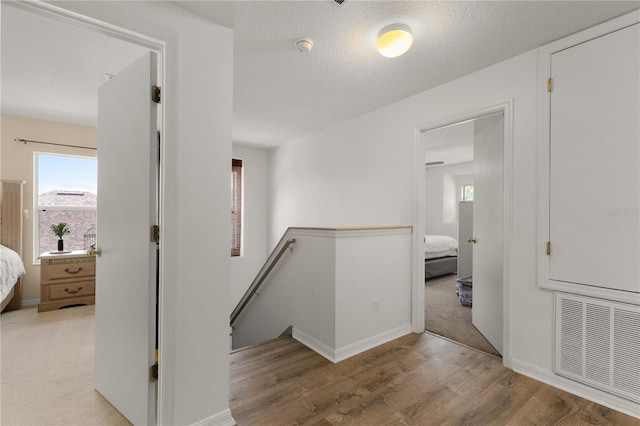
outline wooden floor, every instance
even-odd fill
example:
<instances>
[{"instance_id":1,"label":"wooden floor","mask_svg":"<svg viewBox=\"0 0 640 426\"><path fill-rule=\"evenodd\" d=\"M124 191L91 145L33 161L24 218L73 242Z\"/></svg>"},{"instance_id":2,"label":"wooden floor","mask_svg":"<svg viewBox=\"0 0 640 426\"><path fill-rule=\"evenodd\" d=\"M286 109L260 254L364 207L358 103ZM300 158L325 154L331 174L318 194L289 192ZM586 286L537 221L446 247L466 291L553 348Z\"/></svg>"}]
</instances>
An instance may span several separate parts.
<instances>
[{"instance_id":1,"label":"wooden floor","mask_svg":"<svg viewBox=\"0 0 640 426\"><path fill-rule=\"evenodd\" d=\"M513 372L502 367L500 359L456 344L430 334L412 334L336 364L331 363L290 338L282 338L274 342L231 354L231 411L238 425L385 425L390 424L413 425L579 425L587 424L640 426L640 421Z\"/></svg>"},{"instance_id":2,"label":"wooden floor","mask_svg":"<svg viewBox=\"0 0 640 426\"><path fill-rule=\"evenodd\" d=\"M311 425L377 425L394 424L417 425L461 424L476 425L500 425L607 424L640 426L640 421L514 373L502 367L499 359L429 334L412 334L334 365L289 337L231 354L230 408L239 426L304 424ZM32 307L1 315L1 348L0 425L128 425L127 420L93 389L94 335L94 306L87 306L41 313Z\"/></svg>"}]
</instances>

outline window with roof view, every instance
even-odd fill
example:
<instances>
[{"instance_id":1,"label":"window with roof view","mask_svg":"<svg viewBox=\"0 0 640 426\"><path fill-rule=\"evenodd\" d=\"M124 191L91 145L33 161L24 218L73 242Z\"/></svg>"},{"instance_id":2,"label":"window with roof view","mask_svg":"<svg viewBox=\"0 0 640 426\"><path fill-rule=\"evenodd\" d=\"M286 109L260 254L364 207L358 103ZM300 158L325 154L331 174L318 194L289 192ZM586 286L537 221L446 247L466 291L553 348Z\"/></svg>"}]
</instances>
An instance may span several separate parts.
<instances>
[{"instance_id":1,"label":"window with roof view","mask_svg":"<svg viewBox=\"0 0 640 426\"><path fill-rule=\"evenodd\" d=\"M242 211L243 207L243 194L242 189L243 183L242 172L243 162L239 159L232 159L231 182L231 214L232 222L231 226L232 230L231 239L231 257L241 256L242 234L242 219L243 215Z\"/></svg>"},{"instance_id":2,"label":"window with roof view","mask_svg":"<svg viewBox=\"0 0 640 426\"><path fill-rule=\"evenodd\" d=\"M67 223L71 233L64 236L64 250L85 250L85 234L96 233L97 189L97 158L35 153L36 176L34 192L37 196L36 201L36 213L34 217L34 260L43 253L57 250L57 238L51 229L51 225L63 222Z\"/></svg>"}]
</instances>

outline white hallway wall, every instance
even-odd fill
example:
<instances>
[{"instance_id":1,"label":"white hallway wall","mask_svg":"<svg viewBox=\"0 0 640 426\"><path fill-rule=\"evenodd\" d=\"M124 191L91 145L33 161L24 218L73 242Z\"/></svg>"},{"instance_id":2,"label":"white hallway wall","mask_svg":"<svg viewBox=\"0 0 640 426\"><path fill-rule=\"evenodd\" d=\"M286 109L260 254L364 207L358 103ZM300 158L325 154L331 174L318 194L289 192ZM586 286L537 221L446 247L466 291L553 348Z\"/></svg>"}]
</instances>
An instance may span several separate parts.
<instances>
[{"instance_id":1,"label":"white hallway wall","mask_svg":"<svg viewBox=\"0 0 640 426\"><path fill-rule=\"evenodd\" d=\"M509 283L513 307L510 313L512 358L546 372L552 370L553 342L553 293L539 289L536 282L537 210L536 197L537 157L537 53L532 51L372 112L282 146L270 154L270 201L272 208L272 219L269 225L269 240L273 244L279 234L289 225L324 226L368 226L402 224L413 224L416 211L414 165L414 147L417 129L432 123L447 121L513 99L514 103L514 155L511 160L513 169L513 192L512 267L517 279Z\"/></svg>"},{"instance_id":2,"label":"white hallway wall","mask_svg":"<svg viewBox=\"0 0 640 426\"><path fill-rule=\"evenodd\" d=\"M458 205L460 196L458 188L462 185L473 184L473 162L464 163L449 165L430 167L426 168L426 183L425 188L426 206L425 233L429 235L446 235L458 240ZM451 217L445 218L444 212L445 208ZM445 175L450 184L445 188Z\"/></svg>"}]
</instances>

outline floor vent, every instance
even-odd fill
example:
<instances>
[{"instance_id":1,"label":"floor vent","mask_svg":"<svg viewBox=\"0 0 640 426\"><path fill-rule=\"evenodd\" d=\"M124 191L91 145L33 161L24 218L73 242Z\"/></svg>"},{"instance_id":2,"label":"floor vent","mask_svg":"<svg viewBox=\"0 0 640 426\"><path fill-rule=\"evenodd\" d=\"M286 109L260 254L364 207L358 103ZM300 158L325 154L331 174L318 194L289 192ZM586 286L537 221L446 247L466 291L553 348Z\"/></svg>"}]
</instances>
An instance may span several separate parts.
<instances>
[{"instance_id":1,"label":"floor vent","mask_svg":"<svg viewBox=\"0 0 640 426\"><path fill-rule=\"evenodd\" d=\"M640 306L626 304L591 298L560 293L556 293L556 346L555 373L631 400L640 403Z\"/></svg>"}]
</instances>

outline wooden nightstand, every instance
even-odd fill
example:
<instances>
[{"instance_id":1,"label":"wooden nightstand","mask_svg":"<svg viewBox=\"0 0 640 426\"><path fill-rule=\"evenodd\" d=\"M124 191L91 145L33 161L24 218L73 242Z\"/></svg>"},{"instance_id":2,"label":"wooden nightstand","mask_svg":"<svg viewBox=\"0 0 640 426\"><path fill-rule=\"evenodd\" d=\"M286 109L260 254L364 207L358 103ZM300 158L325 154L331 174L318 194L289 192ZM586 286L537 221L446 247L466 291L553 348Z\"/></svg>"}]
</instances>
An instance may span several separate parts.
<instances>
[{"instance_id":1,"label":"wooden nightstand","mask_svg":"<svg viewBox=\"0 0 640 426\"><path fill-rule=\"evenodd\" d=\"M95 304L95 257L87 255L86 251L80 250L67 253L45 253L38 258L41 260L40 281L41 292L38 313L58 309L62 307L74 305L86 305Z\"/></svg>"}]
</instances>

